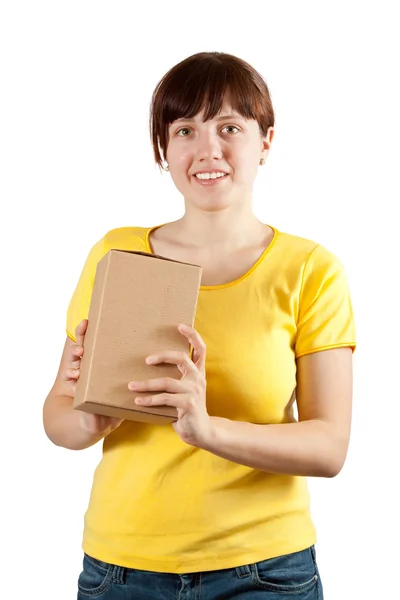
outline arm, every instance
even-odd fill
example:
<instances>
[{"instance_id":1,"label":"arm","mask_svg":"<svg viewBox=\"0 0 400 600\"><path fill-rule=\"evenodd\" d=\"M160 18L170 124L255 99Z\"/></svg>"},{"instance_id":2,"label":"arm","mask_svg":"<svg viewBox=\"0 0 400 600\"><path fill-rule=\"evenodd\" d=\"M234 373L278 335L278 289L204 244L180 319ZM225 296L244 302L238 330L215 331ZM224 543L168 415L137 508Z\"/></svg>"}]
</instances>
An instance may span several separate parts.
<instances>
[{"instance_id":1,"label":"arm","mask_svg":"<svg viewBox=\"0 0 400 600\"><path fill-rule=\"evenodd\" d=\"M352 394L352 352L350 348L336 348L302 356L297 361L297 399L299 422L284 424L258 425L212 417L212 433L203 448L225 459L257 469L273 473L320 477L332 477L337 475L343 466L347 452L350 434Z\"/></svg>"}]
</instances>

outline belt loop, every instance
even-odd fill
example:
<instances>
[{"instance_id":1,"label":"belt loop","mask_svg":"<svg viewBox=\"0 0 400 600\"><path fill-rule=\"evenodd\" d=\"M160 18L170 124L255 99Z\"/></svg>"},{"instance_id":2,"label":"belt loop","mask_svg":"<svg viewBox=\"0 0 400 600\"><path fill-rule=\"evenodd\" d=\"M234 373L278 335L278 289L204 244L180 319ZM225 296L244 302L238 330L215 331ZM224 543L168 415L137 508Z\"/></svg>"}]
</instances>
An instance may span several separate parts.
<instances>
[{"instance_id":1,"label":"belt loop","mask_svg":"<svg viewBox=\"0 0 400 600\"><path fill-rule=\"evenodd\" d=\"M243 565L245 566L240 566L235 568L238 577L241 578L249 577L251 574L251 570L249 565Z\"/></svg>"},{"instance_id":2,"label":"belt loop","mask_svg":"<svg viewBox=\"0 0 400 600\"><path fill-rule=\"evenodd\" d=\"M121 567L116 565L113 568L112 578L114 583L119 584L124 584L125 582L125 571L126 571L125 567Z\"/></svg>"}]
</instances>

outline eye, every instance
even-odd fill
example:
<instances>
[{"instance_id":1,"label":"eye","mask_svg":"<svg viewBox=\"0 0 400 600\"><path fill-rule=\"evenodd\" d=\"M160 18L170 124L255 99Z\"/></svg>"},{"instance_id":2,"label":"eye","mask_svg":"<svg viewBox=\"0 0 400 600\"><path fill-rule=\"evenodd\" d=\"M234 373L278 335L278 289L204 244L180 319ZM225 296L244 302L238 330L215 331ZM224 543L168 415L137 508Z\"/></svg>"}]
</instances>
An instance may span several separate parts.
<instances>
[{"instance_id":1,"label":"eye","mask_svg":"<svg viewBox=\"0 0 400 600\"><path fill-rule=\"evenodd\" d=\"M190 131L190 129L186 127L179 129L176 133L176 135L183 137L187 137Z\"/></svg>"},{"instance_id":2,"label":"eye","mask_svg":"<svg viewBox=\"0 0 400 600\"><path fill-rule=\"evenodd\" d=\"M238 132L239 130L239 128L235 126L231 125L227 125L221 130L231 130L227 132L230 134L234 134ZM234 130L236 131L231 131Z\"/></svg>"}]
</instances>

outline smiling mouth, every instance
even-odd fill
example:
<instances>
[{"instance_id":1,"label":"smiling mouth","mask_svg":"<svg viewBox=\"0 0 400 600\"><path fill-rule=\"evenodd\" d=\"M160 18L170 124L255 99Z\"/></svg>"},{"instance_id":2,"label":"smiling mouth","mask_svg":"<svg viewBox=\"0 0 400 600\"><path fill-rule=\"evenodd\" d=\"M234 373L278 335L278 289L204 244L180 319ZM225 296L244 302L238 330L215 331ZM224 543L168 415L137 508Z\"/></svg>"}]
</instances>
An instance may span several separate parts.
<instances>
[{"instance_id":1,"label":"smiling mouth","mask_svg":"<svg viewBox=\"0 0 400 600\"><path fill-rule=\"evenodd\" d=\"M193 176L197 184L203 187L210 187L221 185L223 181L229 177L229 174L221 171L222 172L218 172L206 173L208 172L194 174Z\"/></svg>"},{"instance_id":2,"label":"smiling mouth","mask_svg":"<svg viewBox=\"0 0 400 600\"><path fill-rule=\"evenodd\" d=\"M193 176L197 184L203 187L211 187L215 186L222 185L222 182L228 178L228 174L223 174L222 176L214 177L200 177L196 175Z\"/></svg>"},{"instance_id":3,"label":"smiling mouth","mask_svg":"<svg viewBox=\"0 0 400 600\"><path fill-rule=\"evenodd\" d=\"M209 173L205 172L203 173L198 173L194 175L196 179L204 181L206 180L210 180L221 179L227 176L227 173L223 172L215 172Z\"/></svg>"}]
</instances>

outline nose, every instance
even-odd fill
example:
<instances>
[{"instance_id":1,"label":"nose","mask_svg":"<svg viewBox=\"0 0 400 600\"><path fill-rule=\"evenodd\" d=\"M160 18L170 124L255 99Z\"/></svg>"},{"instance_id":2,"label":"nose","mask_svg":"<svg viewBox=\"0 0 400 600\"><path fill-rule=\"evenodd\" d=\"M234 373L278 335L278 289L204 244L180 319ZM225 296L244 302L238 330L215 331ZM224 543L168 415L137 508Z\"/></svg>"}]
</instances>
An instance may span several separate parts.
<instances>
[{"instance_id":1,"label":"nose","mask_svg":"<svg viewBox=\"0 0 400 600\"><path fill-rule=\"evenodd\" d=\"M201 132L198 138L198 142L197 146L196 157L198 161L207 161L220 160L223 154L221 145L221 141L218 135L214 132Z\"/></svg>"}]
</instances>

